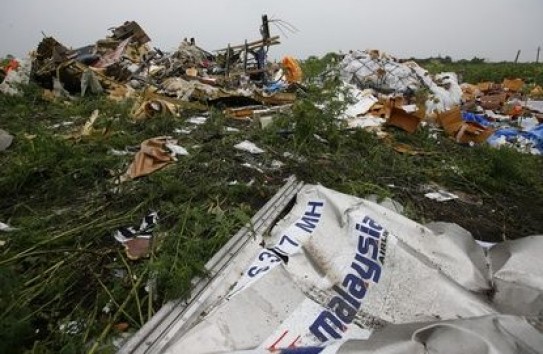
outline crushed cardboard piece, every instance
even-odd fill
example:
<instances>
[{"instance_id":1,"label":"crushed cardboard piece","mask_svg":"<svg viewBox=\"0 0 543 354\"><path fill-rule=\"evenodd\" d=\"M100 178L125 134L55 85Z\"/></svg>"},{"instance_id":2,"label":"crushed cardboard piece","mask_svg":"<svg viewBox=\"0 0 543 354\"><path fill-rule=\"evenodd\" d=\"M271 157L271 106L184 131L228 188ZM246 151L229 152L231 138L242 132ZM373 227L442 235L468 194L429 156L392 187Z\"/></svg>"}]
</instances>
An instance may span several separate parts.
<instances>
[{"instance_id":1,"label":"crushed cardboard piece","mask_svg":"<svg viewBox=\"0 0 543 354\"><path fill-rule=\"evenodd\" d=\"M455 138L457 142L464 144L469 143L480 143L484 142L493 134L494 130L483 126L473 122L466 122L463 120L461 111L459 107L456 107L451 110L441 113L437 115L437 121L443 128L447 134Z\"/></svg>"},{"instance_id":2,"label":"crushed cardboard piece","mask_svg":"<svg viewBox=\"0 0 543 354\"><path fill-rule=\"evenodd\" d=\"M519 92L523 87L525 82L521 79L517 78L515 79L504 79L503 83L502 84L503 88L509 91L515 92Z\"/></svg>"},{"instance_id":3,"label":"crushed cardboard piece","mask_svg":"<svg viewBox=\"0 0 543 354\"><path fill-rule=\"evenodd\" d=\"M477 84L478 89L483 93L485 93L485 94L492 91L498 91L502 89L502 85L491 82L481 82Z\"/></svg>"},{"instance_id":4,"label":"crushed cardboard piece","mask_svg":"<svg viewBox=\"0 0 543 354\"><path fill-rule=\"evenodd\" d=\"M543 95L543 88L539 85L537 85L531 90L529 95L532 97L542 97Z\"/></svg>"},{"instance_id":5,"label":"crushed cardboard piece","mask_svg":"<svg viewBox=\"0 0 543 354\"><path fill-rule=\"evenodd\" d=\"M394 126L402 129L409 133L414 133L417 129L419 125L422 120L418 115L410 113L405 112L404 110L399 108L393 107L391 110L390 118L386 122L387 125Z\"/></svg>"},{"instance_id":6,"label":"crushed cardboard piece","mask_svg":"<svg viewBox=\"0 0 543 354\"><path fill-rule=\"evenodd\" d=\"M158 170L163 168L174 161L174 159L169 151L167 151L166 146L167 142L174 141L169 137L163 136L145 140L141 143L139 152L135 155L134 160L128 168L128 169L121 179L121 182L150 174Z\"/></svg>"},{"instance_id":7,"label":"crushed cardboard piece","mask_svg":"<svg viewBox=\"0 0 543 354\"><path fill-rule=\"evenodd\" d=\"M501 94L487 95L483 96L479 98L481 107L486 110L497 110L501 108L505 103L507 99L507 94L505 93L499 93Z\"/></svg>"},{"instance_id":8,"label":"crushed cardboard piece","mask_svg":"<svg viewBox=\"0 0 543 354\"><path fill-rule=\"evenodd\" d=\"M462 97L463 101L472 101L481 96L482 94L481 90L480 89L477 85L467 84L469 83L464 83L462 84L461 85L462 93Z\"/></svg>"}]
</instances>

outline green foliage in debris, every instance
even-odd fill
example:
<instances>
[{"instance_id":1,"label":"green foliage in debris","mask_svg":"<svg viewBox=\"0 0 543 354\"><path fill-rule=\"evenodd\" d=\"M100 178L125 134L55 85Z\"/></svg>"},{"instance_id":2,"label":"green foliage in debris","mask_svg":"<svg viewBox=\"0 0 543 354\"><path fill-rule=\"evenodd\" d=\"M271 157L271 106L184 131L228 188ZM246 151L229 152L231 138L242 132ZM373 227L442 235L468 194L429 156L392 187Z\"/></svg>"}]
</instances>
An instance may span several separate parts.
<instances>
[{"instance_id":1,"label":"green foliage in debris","mask_svg":"<svg viewBox=\"0 0 543 354\"><path fill-rule=\"evenodd\" d=\"M462 146L447 138L423 129L412 135L387 127L388 139L380 140L373 133L347 130L335 119L342 113L349 98L340 99L340 88L334 80L325 80L322 87L311 82L331 61L331 57L303 62L309 77L306 89L289 113L283 113L265 130L257 122L247 123L227 119L220 111L212 110L206 123L196 128L185 121L192 114L188 111L180 117L159 116L138 123L129 118L131 103L117 104L100 97L71 101L67 104L42 101L40 90L32 85L26 88L24 97L0 97L0 127L15 136L14 144L0 155L0 220L17 228L14 232L0 234L0 240L7 243L0 247L0 353L45 353L116 352L112 343L123 335L115 326L128 323L128 333L136 332L167 300L190 295L190 279L206 275L203 265L280 187L291 173L307 183L316 183L361 197L371 194L393 198L406 206L408 216L420 222L435 220L456 222L484 241L513 238L543 232L543 163L540 157L524 155L512 150ZM112 155L111 150L137 149L142 140L163 135L174 135L191 154L148 176L118 185L116 181L133 157ZM119 226L137 226L148 210L158 210L160 218L150 257L136 261L129 260L112 235ZM423 186L432 183L473 198L473 204L455 202L438 204L424 198ZM81 128L95 109L100 111L93 135L75 140L63 137ZM235 150L233 146L247 138L267 152L257 156ZM393 149L396 143L409 144L420 155L400 154ZM194 128L190 135L175 134L174 129ZM283 168L271 168L273 160L284 162ZM237 127L240 132L226 132L225 126ZM257 168L243 167L244 162Z\"/></svg>"},{"instance_id":2,"label":"green foliage in debris","mask_svg":"<svg viewBox=\"0 0 543 354\"><path fill-rule=\"evenodd\" d=\"M327 54L321 58L315 56L311 56L304 60L300 62L306 81L312 81L322 74L324 74L333 68L340 60L339 55L332 52Z\"/></svg>"}]
</instances>

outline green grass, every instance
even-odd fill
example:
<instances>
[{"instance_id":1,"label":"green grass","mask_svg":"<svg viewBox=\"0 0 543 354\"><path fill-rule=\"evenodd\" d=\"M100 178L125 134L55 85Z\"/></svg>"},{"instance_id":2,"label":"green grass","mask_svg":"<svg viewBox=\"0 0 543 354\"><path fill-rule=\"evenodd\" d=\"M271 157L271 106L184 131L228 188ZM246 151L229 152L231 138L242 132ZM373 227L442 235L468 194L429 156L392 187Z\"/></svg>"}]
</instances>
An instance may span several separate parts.
<instances>
[{"instance_id":1,"label":"green grass","mask_svg":"<svg viewBox=\"0 0 543 354\"><path fill-rule=\"evenodd\" d=\"M455 72L460 75L464 82L475 84L481 82L488 81L500 83L505 79L523 78L527 84L543 86L543 63L538 64L534 63L481 63L459 62L443 63L435 61L429 62L420 64L432 73L445 72Z\"/></svg>"},{"instance_id":2,"label":"green grass","mask_svg":"<svg viewBox=\"0 0 543 354\"><path fill-rule=\"evenodd\" d=\"M41 101L39 88L28 86L23 97L0 96L0 127L15 135L14 145L0 155L0 220L18 228L16 232L0 234L7 244L0 248L0 352L57 353L88 352L96 343L98 352L112 351L111 340L118 334L111 324L127 323L134 332L169 299L188 296L191 278L205 275L203 265L280 187L291 173L309 183L316 183L362 197L369 194L394 198L406 206L409 217L421 222L440 220L457 222L481 239L496 240L543 232L543 192L542 159L508 150L497 150L484 146L472 148L458 145L443 135L434 140L425 128L412 135L387 127L393 142L385 142L364 131L348 132L337 126L335 118L345 105L336 99L337 87L332 83L322 89L310 85L307 94L297 101L291 113L281 115L268 129L262 130L256 122L249 124L228 120L219 111L211 111L209 121L189 135L178 135L180 145L189 149L190 155L151 175L118 186L113 182L132 160L130 156L113 156L107 152L112 148L121 150L128 146L137 147L143 140L160 135L173 135L173 129L187 126L188 111L179 118L162 116L136 123L128 115L132 103L116 104L99 97L74 101L69 105ZM129 261L111 234L120 226L137 225L148 210L158 210L160 218L150 259ZM480 198L482 206L470 206L457 202L437 204L424 198L420 187L431 182ZM95 108L101 111L95 127L100 132L79 141L67 140L61 136L82 126ZM265 155L256 157L233 149L233 145L246 138L266 150ZM286 164L281 170L265 169L265 174L240 166L244 162L268 164L279 159ZM392 149L395 142L408 144L428 154L415 156L399 154ZM64 333L58 327L69 321L79 321L82 327L77 335ZM242 130L237 133L225 133L224 125L236 126ZM311 64L315 75L324 64L316 61ZM74 126L50 128L64 121L74 122ZM151 293L144 289L149 281L157 285ZM296 159L283 157L285 151L295 155ZM107 305L112 308L108 314L101 310ZM314 133L325 139L325 144L314 137ZM324 104L324 110L316 109L315 104ZM239 185L227 185L236 179Z\"/></svg>"}]
</instances>

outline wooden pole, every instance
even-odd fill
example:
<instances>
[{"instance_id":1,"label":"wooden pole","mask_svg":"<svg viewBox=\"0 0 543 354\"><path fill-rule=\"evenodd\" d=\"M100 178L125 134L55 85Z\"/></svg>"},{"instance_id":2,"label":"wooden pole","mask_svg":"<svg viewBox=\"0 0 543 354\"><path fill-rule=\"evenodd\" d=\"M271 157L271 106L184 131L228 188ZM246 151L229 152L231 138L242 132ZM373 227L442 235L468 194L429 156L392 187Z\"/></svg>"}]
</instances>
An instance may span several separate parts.
<instances>
[{"instance_id":1,"label":"wooden pole","mask_svg":"<svg viewBox=\"0 0 543 354\"><path fill-rule=\"evenodd\" d=\"M246 75L247 71L247 67L248 53L249 48L248 47L247 40L245 40L245 44L244 59L244 72Z\"/></svg>"},{"instance_id":2,"label":"wooden pole","mask_svg":"<svg viewBox=\"0 0 543 354\"><path fill-rule=\"evenodd\" d=\"M538 47L537 49L536 62L537 63L539 63L539 59L541 48L542 47Z\"/></svg>"},{"instance_id":3,"label":"wooden pole","mask_svg":"<svg viewBox=\"0 0 543 354\"><path fill-rule=\"evenodd\" d=\"M226 59L225 72L225 76L227 79L229 75L230 59L230 54L231 50L230 45L229 43L227 48L226 55Z\"/></svg>"},{"instance_id":4,"label":"wooden pole","mask_svg":"<svg viewBox=\"0 0 543 354\"><path fill-rule=\"evenodd\" d=\"M267 15L263 15L262 18L262 38L264 43L268 42L268 41L270 38L270 33L268 19Z\"/></svg>"},{"instance_id":5,"label":"wooden pole","mask_svg":"<svg viewBox=\"0 0 543 354\"><path fill-rule=\"evenodd\" d=\"M517 52L516 57L514 63L517 63L521 52L521 50L517 50L519 51Z\"/></svg>"}]
</instances>

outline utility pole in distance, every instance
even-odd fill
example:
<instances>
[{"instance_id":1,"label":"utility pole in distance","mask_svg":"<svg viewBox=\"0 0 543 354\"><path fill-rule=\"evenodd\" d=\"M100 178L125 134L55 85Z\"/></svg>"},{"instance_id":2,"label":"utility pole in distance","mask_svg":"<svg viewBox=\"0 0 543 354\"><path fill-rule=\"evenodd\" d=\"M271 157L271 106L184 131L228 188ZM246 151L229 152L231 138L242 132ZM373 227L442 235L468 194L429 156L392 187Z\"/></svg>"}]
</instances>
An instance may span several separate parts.
<instances>
[{"instance_id":1,"label":"utility pole in distance","mask_svg":"<svg viewBox=\"0 0 543 354\"><path fill-rule=\"evenodd\" d=\"M537 63L539 63L539 58L541 49L540 45L537 49L536 62Z\"/></svg>"},{"instance_id":2,"label":"utility pole in distance","mask_svg":"<svg viewBox=\"0 0 543 354\"><path fill-rule=\"evenodd\" d=\"M516 57L514 63L516 64L518 61L521 51L522 50L518 50L517 55L516 53Z\"/></svg>"}]
</instances>

